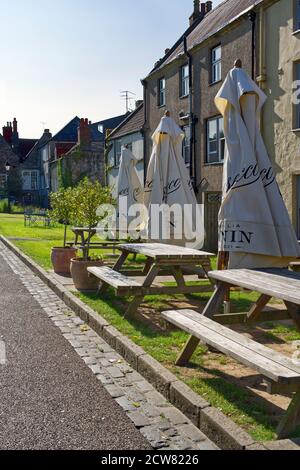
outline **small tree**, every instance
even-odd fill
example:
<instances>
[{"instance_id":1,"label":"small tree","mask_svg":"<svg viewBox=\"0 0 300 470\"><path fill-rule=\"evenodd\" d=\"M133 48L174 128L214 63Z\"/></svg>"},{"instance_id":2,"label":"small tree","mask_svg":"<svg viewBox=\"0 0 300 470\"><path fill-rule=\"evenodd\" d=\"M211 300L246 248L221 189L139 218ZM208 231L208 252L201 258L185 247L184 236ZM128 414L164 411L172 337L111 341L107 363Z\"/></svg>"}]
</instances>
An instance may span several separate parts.
<instances>
[{"instance_id":1,"label":"small tree","mask_svg":"<svg viewBox=\"0 0 300 470\"><path fill-rule=\"evenodd\" d=\"M91 231L95 228L102 219L103 216L97 215L99 207L103 204L108 204L112 203L112 196L109 188L103 186L98 182L93 182L86 178L80 182L80 184L74 189L78 203L76 218L78 224L89 229L88 244L85 261L89 259Z\"/></svg>"},{"instance_id":2,"label":"small tree","mask_svg":"<svg viewBox=\"0 0 300 470\"><path fill-rule=\"evenodd\" d=\"M56 192L50 194L50 203L52 209L50 213L52 219L55 221L64 225L64 242L63 247L66 248L67 228L76 218L77 203L76 198L76 190L71 188L65 189L61 188Z\"/></svg>"}]
</instances>

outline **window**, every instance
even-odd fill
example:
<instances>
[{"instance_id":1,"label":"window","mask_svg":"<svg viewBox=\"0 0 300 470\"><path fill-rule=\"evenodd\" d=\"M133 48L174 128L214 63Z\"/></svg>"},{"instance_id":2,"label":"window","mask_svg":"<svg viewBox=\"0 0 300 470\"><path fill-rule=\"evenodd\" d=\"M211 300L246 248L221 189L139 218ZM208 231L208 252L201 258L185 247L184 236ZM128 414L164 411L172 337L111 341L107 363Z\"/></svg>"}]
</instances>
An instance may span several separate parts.
<instances>
[{"instance_id":1,"label":"window","mask_svg":"<svg viewBox=\"0 0 300 470\"><path fill-rule=\"evenodd\" d=\"M2 190L6 188L7 178L7 174L0 174L0 189L2 189Z\"/></svg>"},{"instance_id":2,"label":"window","mask_svg":"<svg viewBox=\"0 0 300 470\"><path fill-rule=\"evenodd\" d=\"M294 31L296 31L300 30L300 0L294 0Z\"/></svg>"},{"instance_id":3,"label":"window","mask_svg":"<svg viewBox=\"0 0 300 470\"><path fill-rule=\"evenodd\" d=\"M191 164L190 145L191 144L190 139L191 136L190 131L190 126L185 126L183 129L185 136L184 140L183 141L183 158L185 162L186 166L188 166L188 168Z\"/></svg>"},{"instance_id":4,"label":"window","mask_svg":"<svg viewBox=\"0 0 300 470\"><path fill-rule=\"evenodd\" d=\"M166 82L165 78L161 78L158 82L158 92L159 90L158 97L158 105L161 106L165 106L166 104Z\"/></svg>"},{"instance_id":5,"label":"window","mask_svg":"<svg viewBox=\"0 0 300 470\"><path fill-rule=\"evenodd\" d=\"M114 161L114 165L115 167L119 167L120 163L121 154L122 150L122 144L120 140L119 140L115 142L115 150Z\"/></svg>"},{"instance_id":6,"label":"window","mask_svg":"<svg viewBox=\"0 0 300 470\"><path fill-rule=\"evenodd\" d=\"M300 94L300 88L298 84L297 85L297 98L298 98L294 105L294 123L293 125L295 129L299 129L300 127L300 104L299 100ZM299 82L300 84L300 62L296 62L294 65L294 74L295 80Z\"/></svg>"},{"instance_id":7,"label":"window","mask_svg":"<svg viewBox=\"0 0 300 470\"><path fill-rule=\"evenodd\" d=\"M23 190L27 191L34 190L38 190L38 171L36 170L26 170L22 172L23 188Z\"/></svg>"},{"instance_id":8,"label":"window","mask_svg":"<svg viewBox=\"0 0 300 470\"><path fill-rule=\"evenodd\" d=\"M185 97L189 95L189 66L187 65L185 65L181 67L180 72L180 95L181 97Z\"/></svg>"},{"instance_id":9,"label":"window","mask_svg":"<svg viewBox=\"0 0 300 470\"><path fill-rule=\"evenodd\" d=\"M299 241L300 239L300 176L297 176L296 178L296 182L297 200L297 235Z\"/></svg>"},{"instance_id":10,"label":"window","mask_svg":"<svg viewBox=\"0 0 300 470\"><path fill-rule=\"evenodd\" d=\"M211 164L215 163L219 163L224 161L225 149L225 145L224 124L223 117L217 117L207 121L207 163Z\"/></svg>"},{"instance_id":11,"label":"window","mask_svg":"<svg viewBox=\"0 0 300 470\"><path fill-rule=\"evenodd\" d=\"M222 61L221 63L222 57L222 50L220 45L212 49L211 54L211 67L212 65L211 74L211 83L215 83L221 80L222 78Z\"/></svg>"}]
</instances>

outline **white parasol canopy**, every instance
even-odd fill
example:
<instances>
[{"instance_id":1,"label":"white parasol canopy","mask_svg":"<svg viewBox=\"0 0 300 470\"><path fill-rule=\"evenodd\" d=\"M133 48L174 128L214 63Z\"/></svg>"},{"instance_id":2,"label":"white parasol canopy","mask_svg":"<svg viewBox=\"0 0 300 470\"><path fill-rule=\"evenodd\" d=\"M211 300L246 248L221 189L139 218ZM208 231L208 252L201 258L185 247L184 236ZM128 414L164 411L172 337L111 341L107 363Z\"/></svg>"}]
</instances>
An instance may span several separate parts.
<instances>
[{"instance_id":1,"label":"white parasol canopy","mask_svg":"<svg viewBox=\"0 0 300 470\"><path fill-rule=\"evenodd\" d=\"M134 205L143 204L143 187L137 172L136 165L139 161L127 147L123 145L121 155L118 180L117 188L119 213L118 217L121 225L120 230L122 234L126 239L126 233L124 234L123 221L125 225L125 232L129 232L127 229L134 218L134 212L131 217L129 216L130 210ZM127 233L128 236L133 234Z\"/></svg>"},{"instance_id":2,"label":"white parasol canopy","mask_svg":"<svg viewBox=\"0 0 300 470\"><path fill-rule=\"evenodd\" d=\"M195 248L201 249L204 242L204 227L201 208L197 203L190 177L182 156L182 145L184 137L182 130L169 115L168 111L160 122L152 137L153 143L153 149L148 168L145 191L145 205L149 213L147 234L149 239L166 243L191 246ZM159 206L163 207L158 224L157 213Z\"/></svg>"},{"instance_id":3,"label":"white parasol canopy","mask_svg":"<svg viewBox=\"0 0 300 470\"><path fill-rule=\"evenodd\" d=\"M276 177L259 129L259 118L261 110L266 100L266 96L242 68L234 67L229 73L221 89L215 99L216 105L224 117L224 126L226 142L226 152L224 165L223 188L223 200L219 216L219 251L230 252L229 268L241 268L286 267L290 261L300 256L300 248L285 205L276 181Z\"/></svg>"}]
</instances>

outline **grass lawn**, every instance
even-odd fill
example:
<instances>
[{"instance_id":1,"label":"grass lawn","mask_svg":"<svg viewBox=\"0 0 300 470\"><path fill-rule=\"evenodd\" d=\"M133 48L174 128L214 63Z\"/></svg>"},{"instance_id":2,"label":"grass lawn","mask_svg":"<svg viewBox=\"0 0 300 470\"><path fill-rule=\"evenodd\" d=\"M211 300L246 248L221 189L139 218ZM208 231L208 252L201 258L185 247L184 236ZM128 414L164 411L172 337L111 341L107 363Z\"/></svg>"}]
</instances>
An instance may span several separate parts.
<instances>
[{"instance_id":1,"label":"grass lawn","mask_svg":"<svg viewBox=\"0 0 300 470\"><path fill-rule=\"evenodd\" d=\"M215 368L211 368L211 355L205 347L199 347L193 357L191 366L187 368L179 368L173 365L177 356L187 340L187 335L179 331L164 331L142 322L138 319L124 319L124 302L117 299L112 291L108 290L104 298L100 299L93 294L77 294L82 300L100 314L121 332L126 335L139 345L148 353L168 368L195 391L249 432L256 439L260 441L272 440L275 436L276 423L270 412L262 402L253 400L251 393L243 384L233 383L222 374L222 366L227 364L228 359L222 355L213 354ZM31 240L13 240L13 243L45 269L51 270L50 252L52 246L61 246L63 238L63 227L59 226L55 228L31 227L24 228L23 216L0 214L0 233L9 238L27 238ZM288 343L300 339L300 335L294 328L269 323L264 334L272 341L281 340ZM232 301L234 311L246 311L257 298L256 293L233 292ZM147 307L158 310L165 309L170 301L187 301L185 296L147 296ZM207 302L211 294L195 294L189 297L191 301ZM69 230L68 239L74 238ZM300 437L300 430L295 434Z\"/></svg>"}]
</instances>

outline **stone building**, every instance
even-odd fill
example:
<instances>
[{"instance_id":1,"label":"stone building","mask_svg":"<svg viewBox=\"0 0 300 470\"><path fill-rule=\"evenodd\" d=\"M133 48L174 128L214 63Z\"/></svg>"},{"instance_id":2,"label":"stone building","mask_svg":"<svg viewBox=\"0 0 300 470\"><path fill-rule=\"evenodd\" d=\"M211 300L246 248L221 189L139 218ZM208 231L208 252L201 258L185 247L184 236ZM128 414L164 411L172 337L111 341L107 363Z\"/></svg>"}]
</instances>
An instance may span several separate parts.
<instances>
[{"instance_id":1,"label":"stone building","mask_svg":"<svg viewBox=\"0 0 300 470\"><path fill-rule=\"evenodd\" d=\"M31 152L38 142L37 139L27 139L19 137L18 123L15 117L13 122L8 122L3 128L3 138L0 134L1 141L0 150L0 160L2 163L0 171L1 188L9 175L4 173L3 166L6 162L10 164L11 168L9 173L11 182L10 195L15 197L20 202L26 204L34 203L40 205L40 177L39 166L35 158L31 159Z\"/></svg>"},{"instance_id":2,"label":"stone building","mask_svg":"<svg viewBox=\"0 0 300 470\"><path fill-rule=\"evenodd\" d=\"M221 200L222 175L225 143L223 128L223 120L214 104L214 99L221 86L224 79L237 58L241 59L245 70L255 78L257 74L260 6L275 3L267 0L226 0L214 9L212 1L201 3L195 0L193 13L190 19L190 26L173 46L165 51L164 57L157 62L148 76L143 80L144 90L145 122L144 130L145 142L145 165L149 162L152 147L151 136L159 121L167 109L184 130L186 137L183 148L183 156L191 174L199 203L205 204L206 249L216 250L218 233L217 218Z\"/></svg>"},{"instance_id":3,"label":"stone building","mask_svg":"<svg viewBox=\"0 0 300 470\"><path fill-rule=\"evenodd\" d=\"M57 191L59 187L66 187L75 185L85 176L92 180L99 180L104 186L105 182L105 160L104 156L105 136L107 131L111 131L121 123L124 119L125 115L115 117L94 123L92 123L86 119L80 119L76 117L52 138L48 143L44 149L44 164L45 172L48 176L48 187L49 191Z\"/></svg>"},{"instance_id":4,"label":"stone building","mask_svg":"<svg viewBox=\"0 0 300 470\"><path fill-rule=\"evenodd\" d=\"M6 141L0 133L0 198L6 196L7 196L7 191L8 173L6 169L6 163L10 164L13 170L19 168L19 159L17 155L13 151L10 145Z\"/></svg>"},{"instance_id":5,"label":"stone building","mask_svg":"<svg viewBox=\"0 0 300 470\"><path fill-rule=\"evenodd\" d=\"M259 75L261 85L268 98L262 114L262 127L265 141L271 158L275 164L278 183L300 240L300 100L300 2L296 0L279 0L261 9L262 34L260 38L260 68Z\"/></svg>"},{"instance_id":6,"label":"stone building","mask_svg":"<svg viewBox=\"0 0 300 470\"><path fill-rule=\"evenodd\" d=\"M20 166L21 176L22 174L23 190L24 193L23 198L25 204L33 204L40 207L47 208L48 206L48 193L42 155L42 151L45 145L51 140L52 136L48 128L46 129L41 137L23 159Z\"/></svg>"},{"instance_id":7,"label":"stone building","mask_svg":"<svg viewBox=\"0 0 300 470\"><path fill-rule=\"evenodd\" d=\"M113 195L116 199L117 195L116 192L122 146L126 145L132 152L139 161L137 165L137 169L142 185L144 184L144 139L143 135L144 113L144 106L142 102L137 102L136 110L129 114L125 119L109 136L107 140L107 156L106 160L107 172L107 184L112 190Z\"/></svg>"}]
</instances>

